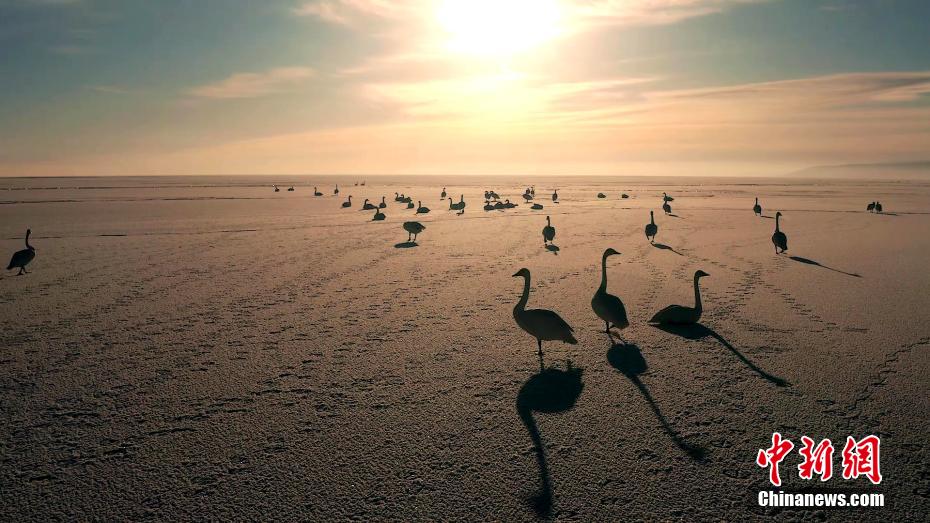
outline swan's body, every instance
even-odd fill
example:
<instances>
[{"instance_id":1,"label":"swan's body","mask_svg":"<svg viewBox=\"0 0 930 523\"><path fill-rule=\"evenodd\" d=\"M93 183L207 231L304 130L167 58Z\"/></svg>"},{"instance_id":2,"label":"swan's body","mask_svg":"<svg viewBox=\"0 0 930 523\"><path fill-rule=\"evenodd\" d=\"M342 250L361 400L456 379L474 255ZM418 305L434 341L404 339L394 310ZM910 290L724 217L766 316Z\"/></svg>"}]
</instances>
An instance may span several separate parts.
<instances>
[{"instance_id":1,"label":"swan's body","mask_svg":"<svg viewBox=\"0 0 930 523\"><path fill-rule=\"evenodd\" d=\"M557 189L553 192L552 196L552 200L554 203L557 202L558 198Z\"/></svg>"},{"instance_id":2,"label":"swan's body","mask_svg":"<svg viewBox=\"0 0 930 523\"><path fill-rule=\"evenodd\" d=\"M394 200L397 202L401 202L403 201L403 197L401 196L396 192L395 191L395 196Z\"/></svg>"},{"instance_id":3,"label":"swan's body","mask_svg":"<svg viewBox=\"0 0 930 523\"><path fill-rule=\"evenodd\" d=\"M753 212L757 215L761 215L762 211L761 205L760 205L757 196L755 199L755 203L753 207Z\"/></svg>"},{"instance_id":4,"label":"swan's body","mask_svg":"<svg viewBox=\"0 0 930 523\"><path fill-rule=\"evenodd\" d=\"M880 202L876 202L875 207L875 211L879 213L881 213L883 208Z\"/></svg>"},{"instance_id":5,"label":"swan's body","mask_svg":"<svg viewBox=\"0 0 930 523\"><path fill-rule=\"evenodd\" d=\"M625 193L624 193L622 194L621 195L621 199L628 199L629 197L629 195Z\"/></svg>"},{"instance_id":6,"label":"swan's body","mask_svg":"<svg viewBox=\"0 0 930 523\"><path fill-rule=\"evenodd\" d=\"M547 224L542 230L542 234L544 238L544 245L548 243L553 241L555 236L556 232L555 228L551 226L550 216L546 216Z\"/></svg>"},{"instance_id":7,"label":"swan's body","mask_svg":"<svg viewBox=\"0 0 930 523\"><path fill-rule=\"evenodd\" d=\"M494 205L493 204L494 209L504 209L505 207L504 203L499 201L496 201Z\"/></svg>"},{"instance_id":8,"label":"swan's body","mask_svg":"<svg viewBox=\"0 0 930 523\"><path fill-rule=\"evenodd\" d=\"M513 309L513 314L515 321L520 328L538 340L538 354L542 366L542 341L560 341L571 344L578 344L573 335L573 329L556 313L550 310L538 309L526 309L525 307L528 301L531 275L529 269L523 268L513 275L515 277L522 276L524 280L524 289L520 300Z\"/></svg>"},{"instance_id":9,"label":"swan's body","mask_svg":"<svg viewBox=\"0 0 930 523\"><path fill-rule=\"evenodd\" d=\"M336 184L333 195L338 195L339 193L339 191L338 184Z\"/></svg>"},{"instance_id":10,"label":"swan's body","mask_svg":"<svg viewBox=\"0 0 930 523\"><path fill-rule=\"evenodd\" d=\"M598 193L597 196L597 198L602 198L600 199L606 198L606 195L603 193Z\"/></svg>"},{"instance_id":11,"label":"swan's body","mask_svg":"<svg viewBox=\"0 0 930 523\"><path fill-rule=\"evenodd\" d=\"M442 190L441 195L441 199L445 199L447 196L446 188L444 187Z\"/></svg>"},{"instance_id":12,"label":"swan's body","mask_svg":"<svg viewBox=\"0 0 930 523\"><path fill-rule=\"evenodd\" d=\"M416 236L423 231L426 227L419 222L413 221L403 222L403 229L408 232L408 242L412 241L416 241Z\"/></svg>"},{"instance_id":13,"label":"swan's body","mask_svg":"<svg viewBox=\"0 0 930 523\"><path fill-rule=\"evenodd\" d=\"M504 203L504 206L507 208L513 208L517 206L516 204L512 203L511 203L509 199L506 199Z\"/></svg>"},{"instance_id":14,"label":"swan's body","mask_svg":"<svg viewBox=\"0 0 930 523\"><path fill-rule=\"evenodd\" d=\"M780 230L780 224L779 222L781 214L780 212L776 212L776 225L775 230L772 236L772 241L775 246L775 251L777 255L780 248L782 253L788 249L786 234Z\"/></svg>"},{"instance_id":15,"label":"swan's body","mask_svg":"<svg viewBox=\"0 0 930 523\"><path fill-rule=\"evenodd\" d=\"M314 190L314 196L320 196L324 195L322 193L318 191L317 187L315 185Z\"/></svg>"},{"instance_id":16,"label":"swan's body","mask_svg":"<svg viewBox=\"0 0 930 523\"><path fill-rule=\"evenodd\" d=\"M385 201L385 197L383 196L382 195L382 200L378 207L382 209L387 207L387 205Z\"/></svg>"},{"instance_id":17,"label":"swan's body","mask_svg":"<svg viewBox=\"0 0 930 523\"><path fill-rule=\"evenodd\" d=\"M17 275L28 273L25 268L35 257L35 249L29 243L29 238L31 234L31 229L27 229L25 240L25 249L18 251L13 254L6 270L17 268L21 269Z\"/></svg>"},{"instance_id":18,"label":"swan's body","mask_svg":"<svg viewBox=\"0 0 930 523\"><path fill-rule=\"evenodd\" d=\"M407 209L413 209L415 207L411 200L408 202L407 203Z\"/></svg>"},{"instance_id":19,"label":"swan's body","mask_svg":"<svg viewBox=\"0 0 930 523\"><path fill-rule=\"evenodd\" d=\"M523 194L524 199L528 202L534 199L534 197L528 192Z\"/></svg>"},{"instance_id":20,"label":"swan's body","mask_svg":"<svg viewBox=\"0 0 930 523\"><path fill-rule=\"evenodd\" d=\"M342 207L344 208L348 208L352 206L351 201L352 197L350 194L347 201L342 203Z\"/></svg>"},{"instance_id":21,"label":"swan's body","mask_svg":"<svg viewBox=\"0 0 930 523\"><path fill-rule=\"evenodd\" d=\"M531 209L536 210L541 210L544 208L543 205L542 205L538 203L534 203L531 207Z\"/></svg>"},{"instance_id":22,"label":"swan's body","mask_svg":"<svg viewBox=\"0 0 930 523\"><path fill-rule=\"evenodd\" d=\"M876 203L877 202L872 202L867 205L867 211L870 212L874 211Z\"/></svg>"},{"instance_id":23,"label":"swan's body","mask_svg":"<svg viewBox=\"0 0 930 523\"><path fill-rule=\"evenodd\" d=\"M611 325L621 330L629 326L627 315L624 304L618 297L607 293L607 273L606 266L607 258L612 255L617 255L621 254L610 247L604 251L602 258L602 276L601 283L594 295L591 301L591 305L596 315L605 322L605 332L610 332Z\"/></svg>"},{"instance_id":24,"label":"swan's body","mask_svg":"<svg viewBox=\"0 0 930 523\"><path fill-rule=\"evenodd\" d=\"M486 202L483 208L484 208L485 211L490 211L495 209L494 205L490 204L490 200L486 200Z\"/></svg>"},{"instance_id":25,"label":"swan's body","mask_svg":"<svg viewBox=\"0 0 930 523\"><path fill-rule=\"evenodd\" d=\"M499 200L500 198L500 197L496 192L492 191L489 192L490 199Z\"/></svg>"},{"instance_id":26,"label":"swan's body","mask_svg":"<svg viewBox=\"0 0 930 523\"><path fill-rule=\"evenodd\" d=\"M295 190L293 186L292 186L288 188L288 192L294 192Z\"/></svg>"},{"instance_id":27,"label":"swan's body","mask_svg":"<svg viewBox=\"0 0 930 523\"><path fill-rule=\"evenodd\" d=\"M276 186L274 186L274 192L278 192L281 190Z\"/></svg>"},{"instance_id":28,"label":"swan's body","mask_svg":"<svg viewBox=\"0 0 930 523\"><path fill-rule=\"evenodd\" d=\"M694 273L694 283L695 303L695 307L688 307L680 305L671 305L657 312L649 321L649 323L659 324L690 325L699 322L703 311L699 287L699 278L709 275L703 271L699 270Z\"/></svg>"},{"instance_id":29,"label":"swan's body","mask_svg":"<svg viewBox=\"0 0 930 523\"><path fill-rule=\"evenodd\" d=\"M426 207L422 206L422 205L421 201L417 201L418 205L416 210L416 214L425 214L430 212L430 209Z\"/></svg>"},{"instance_id":30,"label":"swan's body","mask_svg":"<svg viewBox=\"0 0 930 523\"><path fill-rule=\"evenodd\" d=\"M657 234L658 228L654 221L654 212L650 210L650 223L645 225L645 232L646 238L653 242L654 242L656 234Z\"/></svg>"},{"instance_id":31,"label":"swan's body","mask_svg":"<svg viewBox=\"0 0 930 523\"><path fill-rule=\"evenodd\" d=\"M666 201L663 205L662 207L665 214L671 214L672 210L670 204Z\"/></svg>"},{"instance_id":32,"label":"swan's body","mask_svg":"<svg viewBox=\"0 0 930 523\"><path fill-rule=\"evenodd\" d=\"M373 217L373 221L381 221L385 219L385 214L381 212L380 208L375 208L375 213Z\"/></svg>"},{"instance_id":33,"label":"swan's body","mask_svg":"<svg viewBox=\"0 0 930 523\"><path fill-rule=\"evenodd\" d=\"M363 209L366 210L370 210L375 208L375 206L368 201L370 200L366 198L363 203Z\"/></svg>"}]
</instances>

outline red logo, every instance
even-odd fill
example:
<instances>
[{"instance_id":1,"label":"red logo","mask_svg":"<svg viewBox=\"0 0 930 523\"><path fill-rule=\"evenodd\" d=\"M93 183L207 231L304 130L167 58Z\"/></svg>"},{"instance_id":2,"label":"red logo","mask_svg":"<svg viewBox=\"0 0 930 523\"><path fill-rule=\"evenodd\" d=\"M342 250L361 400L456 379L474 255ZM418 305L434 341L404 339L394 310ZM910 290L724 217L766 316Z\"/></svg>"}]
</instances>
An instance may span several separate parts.
<instances>
[{"instance_id":1,"label":"red logo","mask_svg":"<svg viewBox=\"0 0 930 523\"><path fill-rule=\"evenodd\" d=\"M779 464L794 447L794 445L790 440L782 439L781 433L775 432L772 436L772 446L766 450L760 449L757 456L756 462L761 468L770 467L770 481L773 485L778 486L782 485L779 473Z\"/></svg>"},{"instance_id":2,"label":"red logo","mask_svg":"<svg viewBox=\"0 0 930 523\"><path fill-rule=\"evenodd\" d=\"M880 452L880 439L876 436L870 434L857 442L852 436L848 436L846 444L842 452L843 460L843 468L842 475L844 479L854 479L864 474L873 484L880 484L882 477L879 466Z\"/></svg>"}]
</instances>

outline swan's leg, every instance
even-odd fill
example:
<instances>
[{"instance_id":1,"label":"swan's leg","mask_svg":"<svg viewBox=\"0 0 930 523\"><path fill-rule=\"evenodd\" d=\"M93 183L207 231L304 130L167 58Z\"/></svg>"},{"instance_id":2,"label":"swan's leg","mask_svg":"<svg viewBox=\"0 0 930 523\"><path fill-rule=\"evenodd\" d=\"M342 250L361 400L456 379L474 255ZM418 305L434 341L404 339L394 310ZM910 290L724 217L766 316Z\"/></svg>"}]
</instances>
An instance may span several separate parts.
<instances>
[{"instance_id":1,"label":"swan's leg","mask_svg":"<svg viewBox=\"0 0 930 523\"><path fill-rule=\"evenodd\" d=\"M20 270L18 274L17 272L17 276L22 275L24 272L24 267L20 267Z\"/></svg>"},{"instance_id":2,"label":"swan's leg","mask_svg":"<svg viewBox=\"0 0 930 523\"><path fill-rule=\"evenodd\" d=\"M605 321L605 331L606 333L610 333L610 326L609 322Z\"/></svg>"}]
</instances>

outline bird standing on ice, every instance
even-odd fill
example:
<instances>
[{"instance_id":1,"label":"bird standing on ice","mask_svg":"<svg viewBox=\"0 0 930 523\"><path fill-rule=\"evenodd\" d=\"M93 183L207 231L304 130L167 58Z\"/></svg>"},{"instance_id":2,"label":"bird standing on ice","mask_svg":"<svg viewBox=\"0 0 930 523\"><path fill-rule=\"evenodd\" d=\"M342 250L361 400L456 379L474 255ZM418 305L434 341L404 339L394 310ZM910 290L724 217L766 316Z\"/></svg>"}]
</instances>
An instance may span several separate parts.
<instances>
[{"instance_id":1,"label":"bird standing on ice","mask_svg":"<svg viewBox=\"0 0 930 523\"><path fill-rule=\"evenodd\" d=\"M6 270L17 268L21 269L17 275L28 274L26 267L35 257L35 249L29 243L29 238L31 234L31 229L27 229L25 237L25 249L18 251L14 253Z\"/></svg>"},{"instance_id":2,"label":"bird standing on ice","mask_svg":"<svg viewBox=\"0 0 930 523\"><path fill-rule=\"evenodd\" d=\"M759 205L758 197L755 198L755 203L753 207L753 211L757 216L761 216L762 210L760 203Z\"/></svg>"},{"instance_id":3,"label":"bird standing on ice","mask_svg":"<svg viewBox=\"0 0 930 523\"><path fill-rule=\"evenodd\" d=\"M775 246L775 251L778 255L780 248L782 253L787 250L787 238L785 233L780 230L780 225L779 221L781 216L781 212L777 212L775 217L776 219L775 230L772 236L772 241Z\"/></svg>"},{"instance_id":4,"label":"bird standing on ice","mask_svg":"<svg viewBox=\"0 0 930 523\"><path fill-rule=\"evenodd\" d=\"M654 212L650 210L650 223L645 225L645 234L647 239L654 243L654 240L657 233L658 228L654 221Z\"/></svg>"},{"instance_id":5,"label":"bird standing on ice","mask_svg":"<svg viewBox=\"0 0 930 523\"><path fill-rule=\"evenodd\" d=\"M542 234L544 238L544 245L548 244L548 243L553 241L556 232L555 228L551 224L550 217L546 216L547 224L542 230Z\"/></svg>"},{"instance_id":6,"label":"bird standing on ice","mask_svg":"<svg viewBox=\"0 0 930 523\"><path fill-rule=\"evenodd\" d=\"M609 334L611 325L619 330L621 330L629 326L627 315L623 302L616 296L607 293L607 270L606 265L608 256L617 255L621 254L612 248L607 248L602 255L602 277L600 285L590 302L593 310L598 317L605 321L605 332Z\"/></svg>"},{"instance_id":7,"label":"bird standing on ice","mask_svg":"<svg viewBox=\"0 0 930 523\"><path fill-rule=\"evenodd\" d=\"M666 215L671 214L672 210L670 205L667 201L665 202L664 202L662 207L664 212Z\"/></svg>"},{"instance_id":8,"label":"bird standing on ice","mask_svg":"<svg viewBox=\"0 0 930 523\"><path fill-rule=\"evenodd\" d=\"M550 310L525 308L528 301L531 279L530 271L523 267L512 277L524 277L524 289L520 300L513 309L513 314L515 321L520 328L537 339L540 368L543 369L543 362L542 341L560 341L571 344L578 344L573 335L573 329L556 313Z\"/></svg>"},{"instance_id":9,"label":"bird standing on ice","mask_svg":"<svg viewBox=\"0 0 930 523\"><path fill-rule=\"evenodd\" d=\"M344 208L348 208L352 206L351 201L352 197L350 194L347 201L342 203L342 207Z\"/></svg>"},{"instance_id":10,"label":"bird standing on ice","mask_svg":"<svg viewBox=\"0 0 930 523\"><path fill-rule=\"evenodd\" d=\"M403 222L403 229L408 232L408 242L416 241L416 236L423 231L426 227L419 222L413 221Z\"/></svg>"}]
</instances>

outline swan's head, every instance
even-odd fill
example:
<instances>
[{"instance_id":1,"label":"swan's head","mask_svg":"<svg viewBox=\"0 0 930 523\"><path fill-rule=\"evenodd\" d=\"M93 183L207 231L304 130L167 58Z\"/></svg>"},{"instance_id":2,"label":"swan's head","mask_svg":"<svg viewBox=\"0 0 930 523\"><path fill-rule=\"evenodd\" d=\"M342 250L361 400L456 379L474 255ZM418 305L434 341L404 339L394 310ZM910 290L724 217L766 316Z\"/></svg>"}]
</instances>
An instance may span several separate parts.
<instances>
[{"instance_id":1,"label":"swan's head","mask_svg":"<svg viewBox=\"0 0 930 523\"><path fill-rule=\"evenodd\" d=\"M530 271L526 268L522 268L514 274L511 276L516 277L524 277L529 278L530 276Z\"/></svg>"},{"instance_id":2,"label":"swan's head","mask_svg":"<svg viewBox=\"0 0 930 523\"><path fill-rule=\"evenodd\" d=\"M609 248L604 251L604 257L607 257L613 255L620 255L621 253L612 248Z\"/></svg>"},{"instance_id":3,"label":"swan's head","mask_svg":"<svg viewBox=\"0 0 930 523\"><path fill-rule=\"evenodd\" d=\"M782 216L782 214L779 210L779 212L776 212L776 217L778 217Z\"/></svg>"},{"instance_id":4,"label":"swan's head","mask_svg":"<svg viewBox=\"0 0 930 523\"><path fill-rule=\"evenodd\" d=\"M702 270L699 270L695 272L695 278L699 278L708 276L710 275Z\"/></svg>"}]
</instances>

